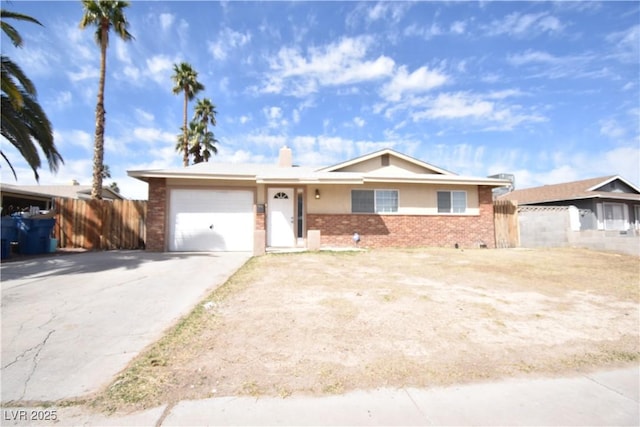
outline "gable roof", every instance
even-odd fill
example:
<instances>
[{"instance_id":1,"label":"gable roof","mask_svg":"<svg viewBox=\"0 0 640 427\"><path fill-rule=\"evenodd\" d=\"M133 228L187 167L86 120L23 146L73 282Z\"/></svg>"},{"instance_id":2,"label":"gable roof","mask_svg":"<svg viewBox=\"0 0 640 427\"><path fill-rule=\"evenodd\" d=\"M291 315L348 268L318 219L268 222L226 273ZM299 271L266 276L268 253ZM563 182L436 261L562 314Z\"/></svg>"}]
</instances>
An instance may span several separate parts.
<instances>
[{"instance_id":1,"label":"gable roof","mask_svg":"<svg viewBox=\"0 0 640 427\"><path fill-rule=\"evenodd\" d=\"M387 149L356 158L333 166L322 168L304 167L300 166L286 167L270 164L230 164L211 162L198 164L180 168L149 170L137 170L127 171L129 176L145 181L151 178L170 178L239 181L256 184L348 184L357 185L367 183L408 183L454 185L484 185L494 187L509 185L511 181L492 178L484 178L461 176L397 152ZM392 155L425 170L425 174L411 172L386 174L379 171L368 172L356 171L342 171L348 167L384 155Z\"/></svg>"},{"instance_id":2,"label":"gable roof","mask_svg":"<svg viewBox=\"0 0 640 427\"><path fill-rule=\"evenodd\" d=\"M519 205L575 200L593 198L604 198L626 200L635 200L640 201L640 189L618 175L613 175L563 183L530 188L512 191L499 197L500 200L510 200L517 201ZM615 180L620 180L634 190L637 193L625 193L605 191L599 191L597 190Z\"/></svg>"},{"instance_id":3,"label":"gable roof","mask_svg":"<svg viewBox=\"0 0 640 427\"><path fill-rule=\"evenodd\" d=\"M436 174L455 175L454 173L414 158L391 149L384 149L352 159L338 164L321 169L321 171L328 172L338 171L345 168L356 164L365 162L371 159L385 155L388 155L396 157L413 164L431 171Z\"/></svg>"}]
</instances>

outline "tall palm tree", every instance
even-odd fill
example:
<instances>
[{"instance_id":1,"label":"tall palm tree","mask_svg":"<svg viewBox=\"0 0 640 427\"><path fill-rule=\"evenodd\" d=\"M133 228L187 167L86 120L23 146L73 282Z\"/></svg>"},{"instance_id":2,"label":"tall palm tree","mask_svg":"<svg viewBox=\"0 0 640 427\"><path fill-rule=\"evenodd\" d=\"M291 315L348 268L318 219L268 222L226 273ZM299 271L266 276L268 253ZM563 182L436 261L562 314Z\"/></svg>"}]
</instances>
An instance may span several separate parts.
<instances>
[{"instance_id":1,"label":"tall palm tree","mask_svg":"<svg viewBox=\"0 0 640 427\"><path fill-rule=\"evenodd\" d=\"M100 200L102 191L102 179L104 152L105 114L104 103L104 94L106 67L106 53L109 41L109 32L113 28L116 34L124 41L132 40L133 36L128 31L129 24L123 10L130 5L128 1L115 0L82 0L83 14L79 28L84 29L89 26L96 26L95 39L100 48L101 55L99 85L97 97L95 139L93 165L93 177L91 197Z\"/></svg>"},{"instance_id":2,"label":"tall palm tree","mask_svg":"<svg viewBox=\"0 0 640 427\"><path fill-rule=\"evenodd\" d=\"M1 86L2 92L0 109L1 113L0 128L0 134L18 150L32 169L36 180L40 180L37 170L41 165L40 157L34 141L39 145L48 162L49 169L55 173L63 160L55 146L51 124L38 102L35 86L18 65L5 56L1 54ZM38 20L29 16L1 9L0 14L0 27L16 47L21 47L23 42L21 36L13 26L6 22L7 17L42 25ZM0 149L0 154L8 164L16 180L16 172L6 154Z\"/></svg>"},{"instance_id":3,"label":"tall palm tree","mask_svg":"<svg viewBox=\"0 0 640 427\"><path fill-rule=\"evenodd\" d=\"M183 138L182 142L183 156L183 163L185 167L189 165L189 149L188 136L187 115L188 102L194 98L194 96L205 88L197 79L198 74L191 65L185 62L178 64L174 64L174 75L172 75L172 79L175 85L172 90L174 94L184 93L183 122Z\"/></svg>"}]
</instances>

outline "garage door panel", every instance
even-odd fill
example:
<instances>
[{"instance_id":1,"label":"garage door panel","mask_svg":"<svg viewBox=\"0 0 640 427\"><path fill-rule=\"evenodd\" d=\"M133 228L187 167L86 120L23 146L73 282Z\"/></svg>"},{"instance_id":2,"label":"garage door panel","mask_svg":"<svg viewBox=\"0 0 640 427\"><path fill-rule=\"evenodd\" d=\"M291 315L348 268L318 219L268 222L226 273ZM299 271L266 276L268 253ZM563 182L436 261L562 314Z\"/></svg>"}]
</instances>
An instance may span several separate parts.
<instances>
[{"instance_id":1,"label":"garage door panel","mask_svg":"<svg viewBox=\"0 0 640 427\"><path fill-rule=\"evenodd\" d=\"M181 189L172 189L170 197L170 225L169 250L174 251L252 251L254 222L253 207L253 193L249 191L193 190Z\"/></svg>"}]
</instances>

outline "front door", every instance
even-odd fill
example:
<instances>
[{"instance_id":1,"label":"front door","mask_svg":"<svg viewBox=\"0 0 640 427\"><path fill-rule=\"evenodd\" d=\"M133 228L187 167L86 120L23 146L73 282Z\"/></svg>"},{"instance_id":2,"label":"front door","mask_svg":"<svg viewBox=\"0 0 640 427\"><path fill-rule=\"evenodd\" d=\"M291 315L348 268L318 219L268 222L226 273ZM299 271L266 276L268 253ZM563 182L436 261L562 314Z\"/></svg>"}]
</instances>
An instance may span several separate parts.
<instances>
[{"instance_id":1,"label":"front door","mask_svg":"<svg viewBox=\"0 0 640 427\"><path fill-rule=\"evenodd\" d=\"M268 190L268 240L267 245L273 247L295 247L294 222L294 190L290 188L272 188Z\"/></svg>"}]
</instances>

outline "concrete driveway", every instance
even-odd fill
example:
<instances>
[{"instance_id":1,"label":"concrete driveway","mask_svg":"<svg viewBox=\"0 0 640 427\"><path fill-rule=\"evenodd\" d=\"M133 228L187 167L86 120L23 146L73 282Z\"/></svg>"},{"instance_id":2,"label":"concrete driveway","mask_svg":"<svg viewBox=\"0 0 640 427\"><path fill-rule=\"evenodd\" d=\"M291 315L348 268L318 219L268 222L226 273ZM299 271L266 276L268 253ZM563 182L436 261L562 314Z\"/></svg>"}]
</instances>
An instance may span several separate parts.
<instances>
[{"instance_id":1,"label":"concrete driveway","mask_svg":"<svg viewBox=\"0 0 640 427\"><path fill-rule=\"evenodd\" d=\"M139 251L109 251L50 256L3 263L0 268L1 280L1 401L48 401L85 395L103 387L141 351L159 338L175 321L188 312L213 289L220 285L250 258L250 253L150 253Z\"/></svg>"}]
</instances>

